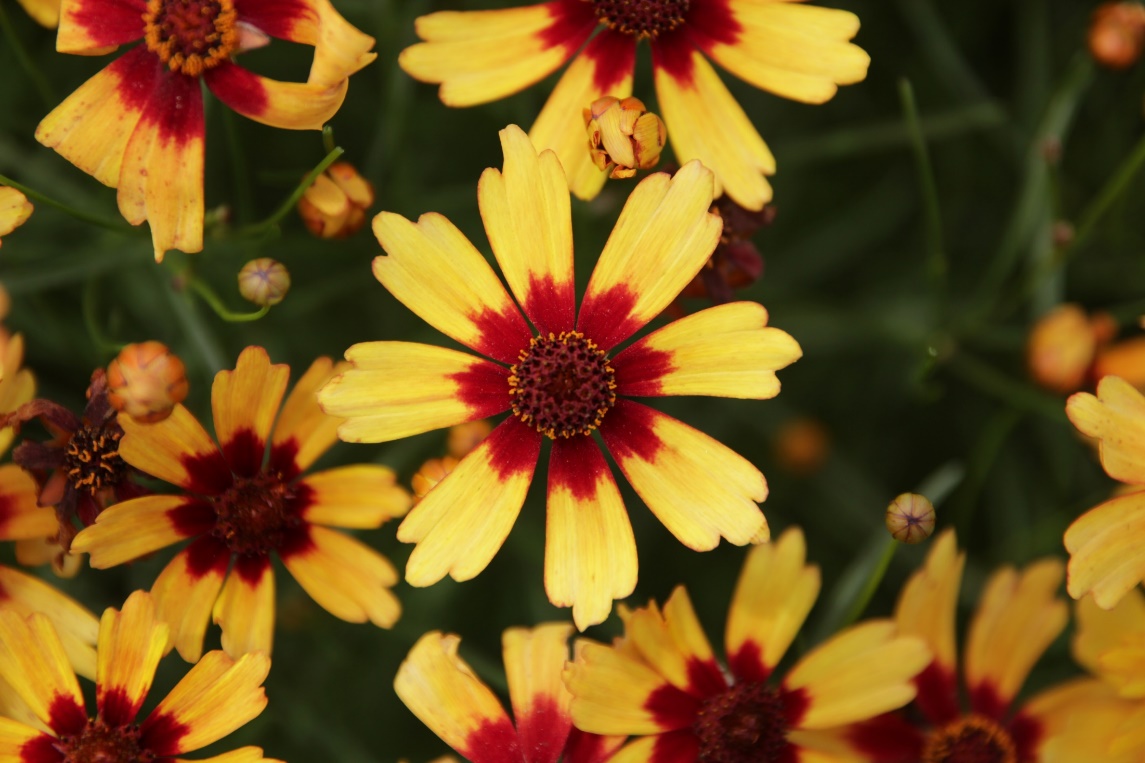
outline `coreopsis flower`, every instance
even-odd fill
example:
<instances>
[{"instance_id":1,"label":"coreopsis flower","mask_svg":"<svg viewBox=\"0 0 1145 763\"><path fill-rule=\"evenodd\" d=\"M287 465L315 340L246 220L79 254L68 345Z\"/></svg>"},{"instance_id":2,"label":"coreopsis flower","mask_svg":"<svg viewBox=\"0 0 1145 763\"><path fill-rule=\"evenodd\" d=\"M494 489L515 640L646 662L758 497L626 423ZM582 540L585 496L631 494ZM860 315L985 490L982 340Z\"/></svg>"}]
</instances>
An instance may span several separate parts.
<instances>
[{"instance_id":1,"label":"coreopsis flower","mask_svg":"<svg viewBox=\"0 0 1145 763\"><path fill-rule=\"evenodd\" d=\"M360 175L352 164L338 161L317 177L299 200L297 207L299 214L307 228L312 234L321 238L345 238L357 232L365 223L367 210L374 204L375 194L372 184Z\"/></svg>"},{"instance_id":2,"label":"coreopsis flower","mask_svg":"<svg viewBox=\"0 0 1145 763\"><path fill-rule=\"evenodd\" d=\"M161 343L152 340L126 345L109 365L107 372L109 401L113 408L143 423L155 423L169 416L174 407L185 399L189 389L182 360Z\"/></svg>"},{"instance_id":3,"label":"coreopsis flower","mask_svg":"<svg viewBox=\"0 0 1145 763\"><path fill-rule=\"evenodd\" d=\"M1075 600L1091 592L1098 606L1108 609L1145 578L1145 489L1145 439L1145 396L1121 378L1107 375L1098 383L1096 396L1085 392L1074 393L1067 401L1066 412L1070 420L1079 431L1098 440L1101 464L1109 476L1138 489L1115 497L1090 510L1073 522L1064 534L1064 544L1070 555L1068 570L1068 592Z\"/></svg>"},{"instance_id":4,"label":"coreopsis flower","mask_svg":"<svg viewBox=\"0 0 1145 763\"><path fill-rule=\"evenodd\" d=\"M130 761L171 760L219 740L259 715L268 703L262 686L270 667L269 657L258 652L235 660L219 650L206 655L143 720L137 720L168 640L168 626L156 619L155 606L148 594L137 590L125 602L121 612L109 607L100 619L96 674L96 716L90 718L78 680L66 657L64 647L48 616L36 612L26 618L15 612L0 611L0 671L45 729L7 719L0 719L0 759L17 763L70 763L74 761ZM211 760L257 763L263 760L261 748L246 747Z\"/></svg>"},{"instance_id":5,"label":"coreopsis flower","mask_svg":"<svg viewBox=\"0 0 1145 763\"><path fill-rule=\"evenodd\" d=\"M1133 65L1140 57L1145 44L1145 6L1138 2L1106 2L1097 7L1093 14L1087 37L1088 46L1092 56L1099 63L1111 69L1124 69Z\"/></svg>"},{"instance_id":6,"label":"coreopsis flower","mask_svg":"<svg viewBox=\"0 0 1145 763\"><path fill-rule=\"evenodd\" d=\"M238 273L238 288L243 298L261 307L268 307L280 303L285 297L291 285L289 272L283 264L270 258L263 257L248 261Z\"/></svg>"},{"instance_id":7,"label":"coreopsis flower","mask_svg":"<svg viewBox=\"0 0 1145 763\"><path fill-rule=\"evenodd\" d=\"M657 164L666 140L666 128L658 116L648 112L643 102L633 97L619 99L612 96L606 96L596 100L583 113L589 140L589 149L593 163L603 172L608 172L610 178L629 178L635 175L637 169L650 169Z\"/></svg>"},{"instance_id":8,"label":"coreopsis flower","mask_svg":"<svg viewBox=\"0 0 1145 763\"><path fill-rule=\"evenodd\" d=\"M1057 594L1064 572L1062 563L1054 559L1037 560L1020 571L1006 566L989 577L967 633L960 673L956 658L956 609L965 555L958 552L954 531L948 529L934 541L923 566L905 583L894 614L900 631L926 640L934 659L915 680L919 692L913 704L900 713L887 714L855 726L843 733L858 754L875 763L979 761L986 763L1031 763L1042 760L1040 747L1063 730L1035 699L1015 708L1015 699L1030 671L1050 643L1063 631L1068 619L1068 606ZM966 708L960 701L960 683L965 688Z\"/></svg>"},{"instance_id":9,"label":"coreopsis flower","mask_svg":"<svg viewBox=\"0 0 1145 763\"><path fill-rule=\"evenodd\" d=\"M831 743L818 731L863 720L907 704L916 694L911 681L931 659L921 638L900 635L890 620L871 620L848 628L806 653L781 677L775 672L813 605L820 587L819 568L805 563L805 543L801 530L787 529L776 542L751 548L735 590L725 631L726 666L717 660L684 588L678 586L660 611L655 602L631 612L621 607L625 636L613 647L585 640L577 643L576 660L565 673L574 725L587 732L635 736L617 755L616 761L775 763L814 759L810 752Z\"/></svg>"},{"instance_id":10,"label":"coreopsis flower","mask_svg":"<svg viewBox=\"0 0 1145 763\"><path fill-rule=\"evenodd\" d=\"M505 170L487 169L479 182L479 205L493 252L535 335L488 263L455 226L438 214L425 214L415 223L385 211L374 220L374 231L388 255L374 259L374 275L400 301L439 330L485 357L409 342L372 342L352 346L345 355L355 366L322 389L319 400L329 413L349 419L338 430L344 441L381 442L509 411L510 415L412 510L397 531L400 541L417 543L406 566L406 580L416 586L430 585L447 575L466 581L481 572L500 548L524 502L545 437L553 443L549 462L545 586L552 603L571 607L578 627L603 621L615 599L633 591L637 570L635 542L617 485L592 433L599 430L604 445L645 503L680 541L695 550L710 550L722 537L737 545L767 540L769 529L757 504L767 496L760 470L722 444L677 420L628 398L695 394L765 400L780 391L775 372L801 356L800 347L787 333L767 326L767 311L744 301L706 310L657 330L615 354L613 350L659 314L706 261L719 238L720 220L707 212L712 198L712 174L695 161L674 176L652 174L635 187L599 260L576 313L569 195L558 158L551 151L537 152L523 131L512 125L501 132Z\"/></svg>"},{"instance_id":11,"label":"coreopsis flower","mask_svg":"<svg viewBox=\"0 0 1145 763\"><path fill-rule=\"evenodd\" d=\"M408 708L439 737L466 759L475 763L510 760L519 763L605 763L624 739L587 734L573 728L569 713L570 696L560 677L569 655L567 642L574 628L564 623L546 623L531 629L511 628L502 633L503 656L514 719L510 719L497 697L458 654L459 636L434 631L421 636L401 665L394 681L395 691Z\"/></svg>"},{"instance_id":12,"label":"coreopsis flower","mask_svg":"<svg viewBox=\"0 0 1145 763\"><path fill-rule=\"evenodd\" d=\"M339 370L327 357L315 361L283 403L290 367L271 363L265 349L250 346L241 353L234 371L218 372L211 392L217 445L188 410L179 404L168 418L156 424L142 424L121 416L124 433L119 452L127 463L180 489L176 494L147 496L113 505L74 539L72 549L89 553L92 567L113 567L190 538L191 542L165 567L151 588L161 618L172 626L173 645L189 662L199 659L209 616L222 627L222 647L232 656L271 649L275 612L275 589L272 556L277 555L303 589L321 606L340 619L391 627L401 609L390 589L398 575L388 560L358 540L329 528L374 528L406 511L410 500L390 469L377 465L352 465L303 476L305 470L334 444L339 421L320 412L314 391Z\"/></svg>"},{"instance_id":13,"label":"coreopsis flower","mask_svg":"<svg viewBox=\"0 0 1145 763\"><path fill-rule=\"evenodd\" d=\"M576 55L529 132L536 146L556 150L574 195L587 199L597 195L606 179L584 150L583 123L577 118L584 106L607 94L622 99L632 94L637 43L647 41L651 47L658 112L665 122L676 157L682 165L696 158L715 173L717 188L748 209L759 210L773 195L765 176L775 174L774 156L707 59L711 58L740 79L777 95L808 103L821 103L833 98L838 85L859 82L866 76L870 56L849 41L859 29L859 19L851 12L793 3L746 0L650 0L552 0L524 7L482 11L440 11L417 19L416 30L423 42L402 51L398 64L417 80L441 84L440 99L448 106L469 106L500 99L540 81Z\"/></svg>"},{"instance_id":14,"label":"coreopsis flower","mask_svg":"<svg viewBox=\"0 0 1145 763\"><path fill-rule=\"evenodd\" d=\"M35 138L107 186L117 188L120 213L133 225L149 221L157 262L169 248L198 253L203 243L205 130L201 83L233 110L263 124L288 129L319 129L338 110L345 96L349 76L373 60L373 39L354 28L336 12L328 0L150 0L125 3L120 0L63 0L57 43L59 52L89 55L109 52L126 43L143 41L99 72L60 104L38 126ZM314 46L314 59L305 83L280 82L261 77L233 62L233 55L266 43L269 36Z\"/></svg>"},{"instance_id":15,"label":"coreopsis flower","mask_svg":"<svg viewBox=\"0 0 1145 763\"><path fill-rule=\"evenodd\" d=\"M0 185L0 236L6 236L24 223L29 218L33 211L33 206L23 193L14 188Z\"/></svg>"}]
</instances>

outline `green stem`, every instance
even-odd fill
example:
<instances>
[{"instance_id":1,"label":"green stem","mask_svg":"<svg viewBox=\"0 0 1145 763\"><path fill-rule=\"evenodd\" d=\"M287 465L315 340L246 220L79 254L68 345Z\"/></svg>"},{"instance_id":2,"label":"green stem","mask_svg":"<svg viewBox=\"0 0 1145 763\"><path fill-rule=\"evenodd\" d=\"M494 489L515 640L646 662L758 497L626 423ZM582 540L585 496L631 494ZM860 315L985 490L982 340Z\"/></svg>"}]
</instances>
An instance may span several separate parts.
<instances>
[{"instance_id":1,"label":"green stem","mask_svg":"<svg viewBox=\"0 0 1145 763\"><path fill-rule=\"evenodd\" d=\"M326 156L312 171L308 173L292 193L274 213L261 222L241 228L236 232L235 236L248 237L255 236L268 231L277 227L278 223L292 210L305 192L313 183L316 178L344 153L344 149L335 146Z\"/></svg>"},{"instance_id":2,"label":"green stem","mask_svg":"<svg viewBox=\"0 0 1145 763\"><path fill-rule=\"evenodd\" d=\"M18 190L34 200L56 208L81 221L120 233L129 234L141 234L142 230L86 212L74 208L0 174L0 185L9 186Z\"/></svg>"},{"instance_id":3,"label":"green stem","mask_svg":"<svg viewBox=\"0 0 1145 763\"><path fill-rule=\"evenodd\" d=\"M1059 257L1062 261L1076 250L1089 236L1096 225L1122 195L1145 162L1145 137L1142 137L1134 147L1128 158L1101 190L1097 196L1086 208L1081 216L1072 241Z\"/></svg>"},{"instance_id":4,"label":"green stem","mask_svg":"<svg viewBox=\"0 0 1145 763\"><path fill-rule=\"evenodd\" d=\"M844 619L839 625L839 630L857 621L869 604L886 573L899 544L890 534L886 532L881 553L875 566L865 581L863 587L852 603Z\"/></svg>"},{"instance_id":5,"label":"green stem","mask_svg":"<svg viewBox=\"0 0 1145 763\"><path fill-rule=\"evenodd\" d=\"M236 210L238 219L244 221L249 219L253 212L253 198L247 161L238 134L237 119L231 109L223 109L223 119L235 185Z\"/></svg>"},{"instance_id":6,"label":"green stem","mask_svg":"<svg viewBox=\"0 0 1145 763\"><path fill-rule=\"evenodd\" d=\"M328 124L322 128L322 139L325 152L328 154L334 151L337 147L332 126Z\"/></svg>"},{"instance_id":7,"label":"green stem","mask_svg":"<svg viewBox=\"0 0 1145 763\"><path fill-rule=\"evenodd\" d=\"M212 309L222 320L233 323L250 322L260 319L269 312L269 306L264 306L256 311L248 313L240 313L232 311L224 305L220 299L206 283L193 276L188 276L187 286L197 293Z\"/></svg>"},{"instance_id":8,"label":"green stem","mask_svg":"<svg viewBox=\"0 0 1145 763\"><path fill-rule=\"evenodd\" d=\"M49 83L37 67L21 43L19 37L13 27L2 2L0 4L0 25L3 29L4 35L16 57L18 62L35 86L48 109L52 109L57 105L58 101Z\"/></svg>"},{"instance_id":9,"label":"green stem","mask_svg":"<svg viewBox=\"0 0 1145 763\"><path fill-rule=\"evenodd\" d=\"M909 80L902 78L899 82L899 95L905 120L915 156L924 206L926 236L929 253L929 267L931 279L939 304L944 304L948 266L943 244L943 230L937 188L932 165L922 128L912 87Z\"/></svg>"}]
</instances>

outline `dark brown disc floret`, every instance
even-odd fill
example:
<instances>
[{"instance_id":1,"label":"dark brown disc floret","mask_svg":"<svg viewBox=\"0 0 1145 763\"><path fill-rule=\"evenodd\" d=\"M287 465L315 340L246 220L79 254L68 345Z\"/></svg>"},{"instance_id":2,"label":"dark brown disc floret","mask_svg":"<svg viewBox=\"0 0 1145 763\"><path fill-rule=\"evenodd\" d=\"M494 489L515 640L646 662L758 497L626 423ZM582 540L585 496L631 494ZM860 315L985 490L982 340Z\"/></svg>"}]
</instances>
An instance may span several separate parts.
<instances>
[{"instance_id":1,"label":"dark brown disc floret","mask_svg":"<svg viewBox=\"0 0 1145 763\"><path fill-rule=\"evenodd\" d=\"M760 682L747 682L734 685L726 691L705 700L692 728L699 742L698 760L704 763L775 763L783 759L790 746L786 737L790 725L785 704L779 690Z\"/></svg>"},{"instance_id":2,"label":"dark brown disc floret","mask_svg":"<svg viewBox=\"0 0 1145 763\"><path fill-rule=\"evenodd\" d=\"M234 483L226 492L210 499L216 515L216 519L212 534L227 545L237 555L263 555L280 548L291 533L305 523L296 506L296 490L274 473L260 472L251 478L235 478Z\"/></svg>"},{"instance_id":3,"label":"dark brown disc floret","mask_svg":"<svg viewBox=\"0 0 1145 763\"><path fill-rule=\"evenodd\" d=\"M590 339L576 331L534 337L527 349L521 351L518 363L511 368L509 382L513 413L524 423L532 426L552 439L589 434L601 424L605 415L616 402L615 373L605 353Z\"/></svg>"},{"instance_id":4,"label":"dark brown disc floret","mask_svg":"<svg viewBox=\"0 0 1145 763\"><path fill-rule=\"evenodd\" d=\"M971 715L932 731L926 741L923 754L923 763L1017 763L1017 753L1015 744L1010 734L997 723L983 716Z\"/></svg>"},{"instance_id":5,"label":"dark brown disc floret","mask_svg":"<svg viewBox=\"0 0 1145 763\"><path fill-rule=\"evenodd\" d=\"M125 726L111 726L100 719L91 719L80 734L62 736L54 746L63 754L63 763L151 763L155 758L154 753L140 745L140 729L133 724Z\"/></svg>"},{"instance_id":6,"label":"dark brown disc floret","mask_svg":"<svg viewBox=\"0 0 1145 763\"><path fill-rule=\"evenodd\" d=\"M119 444L124 432L114 420L106 424L81 426L65 445L63 468L72 487L78 492L93 495L105 487L116 488L125 477L127 468L119 453Z\"/></svg>"},{"instance_id":7,"label":"dark brown disc floret","mask_svg":"<svg viewBox=\"0 0 1145 763\"><path fill-rule=\"evenodd\" d=\"M146 45L172 70L195 77L226 60L237 47L238 35L233 0L150 0L143 15Z\"/></svg>"},{"instance_id":8,"label":"dark brown disc floret","mask_svg":"<svg viewBox=\"0 0 1145 763\"><path fill-rule=\"evenodd\" d=\"M654 39L662 33L674 30L685 22L692 0L593 0L593 9L598 19L612 30L641 39Z\"/></svg>"}]
</instances>

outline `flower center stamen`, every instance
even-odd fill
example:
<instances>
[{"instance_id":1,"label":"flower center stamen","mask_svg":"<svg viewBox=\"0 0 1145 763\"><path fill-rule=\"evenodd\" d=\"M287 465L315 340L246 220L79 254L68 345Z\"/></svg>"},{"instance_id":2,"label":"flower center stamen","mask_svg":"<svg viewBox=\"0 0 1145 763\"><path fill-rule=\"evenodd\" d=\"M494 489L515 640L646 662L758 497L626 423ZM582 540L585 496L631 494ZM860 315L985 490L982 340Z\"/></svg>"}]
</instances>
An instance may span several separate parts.
<instances>
[{"instance_id":1,"label":"flower center stamen","mask_svg":"<svg viewBox=\"0 0 1145 763\"><path fill-rule=\"evenodd\" d=\"M171 70L195 77L226 60L237 46L239 39L233 0L148 0L147 7L143 15L146 44Z\"/></svg>"},{"instance_id":2,"label":"flower center stamen","mask_svg":"<svg viewBox=\"0 0 1145 763\"><path fill-rule=\"evenodd\" d=\"M280 547L290 532L304 523L294 508L295 490L274 474L260 473L252 478L236 478L231 488L221 495L211 499L217 520L212 531L213 536L224 542L233 553L249 555L264 555Z\"/></svg>"},{"instance_id":3,"label":"flower center stamen","mask_svg":"<svg viewBox=\"0 0 1145 763\"><path fill-rule=\"evenodd\" d=\"M923 754L923 763L1017 763L1016 747L1009 733L995 722L982 716L972 715L932 731L926 741Z\"/></svg>"},{"instance_id":4,"label":"flower center stamen","mask_svg":"<svg viewBox=\"0 0 1145 763\"><path fill-rule=\"evenodd\" d=\"M149 763L156 758L153 752L140 746L140 730L135 726L112 727L99 719L91 719L80 734L61 737L55 746L63 755L63 763Z\"/></svg>"},{"instance_id":5,"label":"flower center stamen","mask_svg":"<svg viewBox=\"0 0 1145 763\"><path fill-rule=\"evenodd\" d=\"M595 14L600 21L614 31L633 36L637 39L654 39L661 34L675 29L685 22L692 0L592 0Z\"/></svg>"},{"instance_id":6,"label":"flower center stamen","mask_svg":"<svg viewBox=\"0 0 1145 763\"><path fill-rule=\"evenodd\" d=\"M693 725L693 730L699 742L698 760L704 763L769 763L780 760L789 746L786 737L789 725L785 704L777 689L771 688L761 682L750 682L735 685L724 692L705 700Z\"/></svg>"},{"instance_id":7,"label":"flower center stamen","mask_svg":"<svg viewBox=\"0 0 1145 763\"><path fill-rule=\"evenodd\" d=\"M589 434L601 424L606 413L615 403L615 373L605 353L581 333L573 331L534 337L529 347L521 352L518 363L511 368L509 382L513 413L524 422L552 439Z\"/></svg>"},{"instance_id":8,"label":"flower center stamen","mask_svg":"<svg viewBox=\"0 0 1145 763\"><path fill-rule=\"evenodd\" d=\"M85 426L76 431L65 447L64 467L68 480L75 490L93 495L106 486L115 486L125 477L126 466L118 452L119 442L123 435L122 429L113 421L106 425L96 426Z\"/></svg>"}]
</instances>

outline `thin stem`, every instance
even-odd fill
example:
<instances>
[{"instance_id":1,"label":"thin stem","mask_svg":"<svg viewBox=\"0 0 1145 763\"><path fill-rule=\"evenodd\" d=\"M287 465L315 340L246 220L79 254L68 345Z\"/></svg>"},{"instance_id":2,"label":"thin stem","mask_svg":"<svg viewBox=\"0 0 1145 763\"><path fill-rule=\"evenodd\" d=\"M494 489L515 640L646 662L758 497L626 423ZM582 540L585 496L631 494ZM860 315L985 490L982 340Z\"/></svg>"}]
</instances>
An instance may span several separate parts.
<instances>
[{"instance_id":1,"label":"thin stem","mask_svg":"<svg viewBox=\"0 0 1145 763\"><path fill-rule=\"evenodd\" d=\"M316 178L345 152L341 147L335 147L326 156L302 181L278 209L266 219L258 223L241 228L235 232L237 236L247 237L255 236L275 228L278 224L294 207L305 192L313 183Z\"/></svg>"},{"instance_id":2,"label":"thin stem","mask_svg":"<svg viewBox=\"0 0 1145 763\"><path fill-rule=\"evenodd\" d=\"M854 600L839 628L843 628L857 621L869 604L886 573L897 549L900 544L890 534L886 533L881 552L876 564L865 581L862 588Z\"/></svg>"},{"instance_id":3,"label":"thin stem","mask_svg":"<svg viewBox=\"0 0 1145 763\"><path fill-rule=\"evenodd\" d=\"M322 135L322 139L325 152L328 154L335 150L337 146L334 136L333 127L328 124L323 126Z\"/></svg>"},{"instance_id":4,"label":"thin stem","mask_svg":"<svg viewBox=\"0 0 1145 763\"><path fill-rule=\"evenodd\" d=\"M229 109L223 109L223 119L235 185L236 210L238 219L244 221L249 219L253 212L253 201L248 164L242 148L238 133L237 120L233 112Z\"/></svg>"},{"instance_id":5,"label":"thin stem","mask_svg":"<svg viewBox=\"0 0 1145 763\"><path fill-rule=\"evenodd\" d=\"M1063 250L1060 257L1063 261L1087 239L1096 225L1128 188L1132 180L1145 162L1145 137L1142 137L1134 147L1128 158L1101 190L1097 196L1086 208L1081 216L1073 238L1068 247Z\"/></svg>"},{"instance_id":6,"label":"thin stem","mask_svg":"<svg viewBox=\"0 0 1145 763\"><path fill-rule=\"evenodd\" d=\"M260 319L269 312L269 306L264 306L256 311L248 313L240 313L232 311L223 304L221 300L206 283L193 276L188 277L187 286L197 293L212 309L222 320L233 323L250 322Z\"/></svg>"},{"instance_id":7,"label":"thin stem","mask_svg":"<svg viewBox=\"0 0 1145 763\"><path fill-rule=\"evenodd\" d=\"M929 251L929 268L933 286L940 305L945 302L945 290L948 265L943 244L943 232L937 187L911 84L908 79L900 79L899 84L899 95L905 120L915 156L925 213L927 247Z\"/></svg>"},{"instance_id":8,"label":"thin stem","mask_svg":"<svg viewBox=\"0 0 1145 763\"><path fill-rule=\"evenodd\" d=\"M18 35L12 25L3 4L0 2L0 25L10 48L14 53L18 62L35 86L48 109L52 109L57 105L58 101L50 84L36 66L34 62L22 45Z\"/></svg>"},{"instance_id":9,"label":"thin stem","mask_svg":"<svg viewBox=\"0 0 1145 763\"><path fill-rule=\"evenodd\" d=\"M137 235L143 233L142 229L135 228L122 223L106 219L100 216L79 210L0 174L0 185L5 185L17 189L32 199L56 208L81 221L120 233Z\"/></svg>"}]
</instances>

